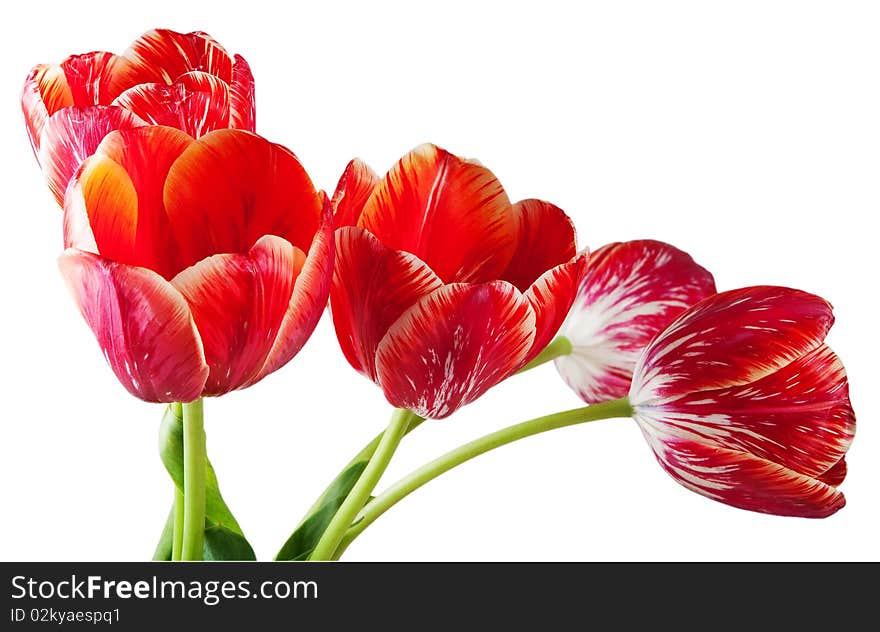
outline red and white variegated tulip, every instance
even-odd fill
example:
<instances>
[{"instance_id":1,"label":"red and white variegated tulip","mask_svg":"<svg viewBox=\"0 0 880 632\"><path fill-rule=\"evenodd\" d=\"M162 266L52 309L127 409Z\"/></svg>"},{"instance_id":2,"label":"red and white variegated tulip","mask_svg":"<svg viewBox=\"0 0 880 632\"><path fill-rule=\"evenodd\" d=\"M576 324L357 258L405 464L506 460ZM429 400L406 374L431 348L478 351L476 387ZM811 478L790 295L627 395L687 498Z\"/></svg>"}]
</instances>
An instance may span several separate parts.
<instances>
[{"instance_id":1,"label":"red and white variegated tulip","mask_svg":"<svg viewBox=\"0 0 880 632\"><path fill-rule=\"evenodd\" d=\"M144 34L121 56L103 51L70 56L59 64L40 64L31 71L24 84L21 103L31 144L56 199L62 204L67 184L81 162L94 152L100 142L110 131L154 124L173 126L197 138L213 130L232 127L253 131L255 123L254 82L248 63L238 55L232 57L210 36L201 32L184 34L159 28Z\"/></svg>"},{"instance_id":2,"label":"red and white variegated tulip","mask_svg":"<svg viewBox=\"0 0 880 632\"><path fill-rule=\"evenodd\" d=\"M571 310L559 333L569 341L572 351L556 359L556 367L565 381L585 402L592 403L623 397L628 393L636 361L649 342L687 308L716 292L712 275L698 264L686 253L668 244L649 239L609 244L591 254L587 270Z\"/></svg>"},{"instance_id":3,"label":"red and white variegated tulip","mask_svg":"<svg viewBox=\"0 0 880 632\"><path fill-rule=\"evenodd\" d=\"M60 267L72 293L119 380L133 395L153 402L190 401L204 395L218 395L253 384L291 360L310 336L326 304L333 268L332 214L327 196L317 191L296 157L288 150L247 131L226 129L209 133L197 140L172 127L150 126L110 132L81 167L66 194L64 226L66 252L60 258Z\"/></svg>"},{"instance_id":4,"label":"red and white variegated tulip","mask_svg":"<svg viewBox=\"0 0 880 632\"><path fill-rule=\"evenodd\" d=\"M381 180L358 159L348 165L333 196L336 230L337 259L331 292L331 310L340 345L351 366L381 386L390 404L433 418L444 418L532 360L550 342L570 307L585 266L586 255L577 255L574 226L562 210L545 201L527 200L512 204L493 173L475 161L463 160L434 145L422 145L405 156Z\"/></svg>"},{"instance_id":5,"label":"red and white variegated tulip","mask_svg":"<svg viewBox=\"0 0 880 632\"><path fill-rule=\"evenodd\" d=\"M855 433L855 416L849 400L847 376L838 356L823 342L833 322L831 306L819 297L796 290L777 287L753 287L717 294L691 307L653 341L638 362L629 395L635 418L662 467L680 484L707 497L740 508L772 514L825 518L845 505L844 495L837 488L846 474L845 454Z\"/></svg>"}]
</instances>

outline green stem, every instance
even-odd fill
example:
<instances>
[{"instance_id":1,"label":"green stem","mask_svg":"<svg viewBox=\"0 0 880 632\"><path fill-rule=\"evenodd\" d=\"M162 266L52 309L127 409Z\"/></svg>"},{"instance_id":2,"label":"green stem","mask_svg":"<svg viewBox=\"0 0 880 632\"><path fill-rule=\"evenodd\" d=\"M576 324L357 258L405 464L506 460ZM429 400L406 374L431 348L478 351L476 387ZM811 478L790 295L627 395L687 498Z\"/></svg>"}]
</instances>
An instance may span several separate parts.
<instances>
[{"instance_id":1,"label":"green stem","mask_svg":"<svg viewBox=\"0 0 880 632\"><path fill-rule=\"evenodd\" d=\"M380 516L402 499L432 480L455 467L491 450L527 437L555 429L602 419L631 416L632 409L627 397L585 407L544 416L499 430L455 449L419 468L395 483L384 492L369 502L355 518L354 524L347 530L337 548L336 560L353 540Z\"/></svg>"},{"instance_id":2,"label":"green stem","mask_svg":"<svg viewBox=\"0 0 880 632\"><path fill-rule=\"evenodd\" d=\"M384 431L374 452L362 474L328 525L317 544L310 558L312 560L330 560L354 518L363 507L384 472L413 418L413 413L406 409L395 409L388 427Z\"/></svg>"},{"instance_id":3,"label":"green stem","mask_svg":"<svg viewBox=\"0 0 880 632\"><path fill-rule=\"evenodd\" d=\"M571 354L573 348L572 344L568 338L564 336L557 336L548 346L543 349L539 355L517 372L517 374L522 373L562 356Z\"/></svg>"},{"instance_id":4,"label":"green stem","mask_svg":"<svg viewBox=\"0 0 880 632\"><path fill-rule=\"evenodd\" d=\"M181 561L202 560L206 509L206 479L207 467L206 444L203 419L203 401L199 399L193 402L183 404L183 439L184 473L183 512L183 526L181 552Z\"/></svg>"},{"instance_id":5,"label":"green stem","mask_svg":"<svg viewBox=\"0 0 880 632\"><path fill-rule=\"evenodd\" d=\"M348 463L340 472L344 472L356 463L370 460L375 452L384 434L384 431L380 433L359 452ZM333 490L332 482L310 508L297 528L311 516L317 509L321 507L328 494ZM424 422L425 418L418 416L413 413L405 431L404 436L408 434Z\"/></svg>"},{"instance_id":6,"label":"green stem","mask_svg":"<svg viewBox=\"0 0 880 632\"><path fill-rule=\"evenodd\" d=\"M571 353L572 346L569 340L563 336L558 336L534 359L517 373L522 373L564 355ZM380 433L369 442L358 454L354 456L340 472L344 472L356 463L369 460L373 455L384 433ZM333 488L333 483L331 483L309 509L297 527L297 529L317 510L322 506L328 494ZM408 434L424 422L425 418L412 414L411 420L404 434Z\"/></svg>"},{"instance_id":7,"label":"green stem","mask_svg":"<svg viewBox=\"0 0 880 632\"><path fill-rule=\"evenodd\" d=\"M180 561L181 555L183 536L184 514L184 496L180 489L175 485L173 512L173 522L172 561Z\"/></svg>"}]
</instances>

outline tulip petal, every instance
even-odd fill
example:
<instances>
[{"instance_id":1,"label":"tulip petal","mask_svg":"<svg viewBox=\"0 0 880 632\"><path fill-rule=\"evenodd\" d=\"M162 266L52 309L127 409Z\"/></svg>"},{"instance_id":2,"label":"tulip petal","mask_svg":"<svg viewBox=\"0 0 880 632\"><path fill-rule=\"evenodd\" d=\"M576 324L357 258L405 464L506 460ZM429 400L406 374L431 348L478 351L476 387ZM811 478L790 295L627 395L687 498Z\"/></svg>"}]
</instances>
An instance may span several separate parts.
<instances>
[{"instance_id":1,"label":"tulip petal","mask_svg":"<svg viewBox=\"0 0 880 632\"><path fill-rule=\"evenodd\" d=\"M359 159L356 158L349 162L338 183L331 202L334 214L334 222L336 227L349 226L356 226L365 204L379 182L378 176L368 165Z\"/></svg>"},{"instance_id":2,"label":"tulip petal","mask_svg":"<svg viewBox=\"0 0 880 632\"><path fill-rule=\"evenodd\" d=\"M535 312L536 318L536 335L532 348L525 358L525 363L531 361L549 344L564 322L575 299L579 285L587 268L588 255L584 253L570 261L557 266L542 274L528 289L524 294Z\"/></svg>"},{"instance_id":3,"label":"tulip petal","mask_svg":"<svg viewBox=\"0 0 880 632\"><path fill-rule=\"evenodd\" d=\"M124 109L112 106L93 106L85 108L70 107L62 109L51 116L43 129L40 141L39 159L50 188L58 203L63 206L65 192L69 182L83 161L94 153L105 136L116 130L128 130L145 125L144 121Z\"/></svg>"},{"instance_id":4,"label":"tulip petal","mask_svg":"<svg viewBox=\"0 0 880 632\"><path fill-rule=\"evenodd\" d=\"M528 199L515 203L512 208L518 227L517 247L507 269L501 278L510 282L524 292L543 274L549 270L573 259L577 251L575 228L569 217L559 208L549 202L533 199Z\"/></svg>"},{"instance_id":5,"label":"tulip petal","mask_svg":"<svg viewBox=\"0 0 880 632\"><path fill-rule=\"evenodd\" d=\"M376 354L378 345L393 323L420 299L443 285L441 280L427 265L412 254L388 248L366 230L352 226L345 226L336 230L336 262L331 291L331 309L338 340L345 356L354 368L371 379L376 380Z\"/></svg>"},{"instance_id":6,"label":"tulip petal","mask_svg":"<svg viewBox=\"0 0 880 632\"><path fill-rule=\"evenodd\" d=\"M506 282L498 281L479 285L463 284L445 285L418 301L394 323L377 348L377 377L387 399L394 406L410 409L420 416L434 418L446 417L462 406L476 399L491 387L507 377L520 366L533 343L535 334L535 315L528 302L515 287Z\"/></svg>"},{"instance_id":7,"label":"tulip petal","mask_svg":"<svg viewBox=\"0 0 880 632\"><path fill-rule=\"evenodd\" d=\"M593 403L625 396L628 392L637 360L649 343L687 308L716 292L712 274L693 261L688 254L668 244L650 240L637 240L628 242L608 244L591 254L589 264L570 313L560 332L571 342L573 349L571 353L556 360L556 366L564 380L586 402Z\"/></svg>"},{"instance_id":8,"label":"tulip petal","mask_svg":"<svg viewBox=\"0 0 880 632\"><path fill-rule=\"evenodd\" d=\"M84 54L70 56L60 64L73 99L73 105L81 108L97 105L109 105L127 86L125 82L127 61L113 53L105 52L92 52Z\"/></svg>"},{"instance_id":9,"label":"tulip petal","mask_svg":"<svg viewBox=\"0 0 880 632\"><path fill-rule=\"evenodd\" d=\"M824 473L816 478L829 485L836 487L842 484L848 472L848 468L845 458L841 458L837 463Z\"/></svg>"},{"instance_id":10,"label":"tulip petal","mask_svg":"<svg viewBox=\"0 0 880 632\"><path fill-rule=\"evenodd\" d=\"M638 422L659 437L675 436L748 453L808 476L817 477L825 473L842 459L855 434L855 417L849 401L846 372L837 355L826 346L822 345L780 369L749 384L689 394L657 406L638 406Z\"/></svg>"},{"instance_id":11,"label":"tulip petal","mask_svg":"<svg viewBox=\"0 0 880 632\"><path fill-rule=\"evenodd\" d=\"M755 381L801 357L821 344L833 322L831 306L820 297L789 288L760 286L724 292L710 297L687 310L650 344L636 366L629 397L633 405L657 405L668 399L689 393L740 385Z\"/></svg>"},{"instance_id":12,"label":"tulip petal","mask_svg":"<svg viewBox=\"0 0 880 632\"><path fill-rule=\"evenodd\" d=\"M138 85L125 91L114 100L113 104L134 112L137 116L151 124L175 127L196 138L200 137L213 130L229 127L230 119L230 98L228 85L218 78L203 72L191 72L183 75L170 85L162 83L147 83Z\"/></svg>"},{"instance_id":13,"label":"tulip petal","mask_svg":"<svg viewBox=\"0 0 880 632\"><path fill-rule=\"evenodd\" d=\"M62 109L74 105L73 96L63 71L59 65L54 64L36 66L29 74L25 82L21 98L21 103L30 141L36 157L39 161L40 138L49 116Z\"/></svg>"},{"instance_id":14,"label":"tulip petal","mask_svg":"<svg viewBox=\"0 0 880 632\"><path fill-rule=\"evenodd\" d=\"M210 370L204 391L204 395L220 395L250 383L263 367L284 318L296 278L304 262L304 254L284 239L267 235L259 240L247 254L220 254L209 257L184 270L172 279L171 283L186 299L204 346L206 361Z\"/></svg>"},{"instance_id":15,"label":"tulip petal","mask_svg":"<svg viewBox=\"0 0 880 632\"><path fill-rule=\"evenodd\" d=\"M124 55L138 75L139 80L135 83L159 82L170 84L183 74L192 71L202 71L216 76L229 84L232 80L232 59L222 46L207 34L202 32L180 33L166 29L156 29L146 33L136 40Z\"/></svg>"},{"instance_id":16,"label":"tulip petal","mask_svg":"<svg viewBox=\"0 0 880 632\"><path fill-rule=\"evenodd\" d=\"M166 281L150 270L115 263L93 254L68 248L59 260L61 271L85 319L94 333L112 369L122 384L135 396L150 402L191 401L199 397L208 374L203 349L188 307L182 296Z\"/></svg>"},{"instance_id":17,"label":"tulip petal","mask_svg":"<svg viewBox=\"0 0 880 632\"><path fill-rule=\"evenodd\" d=\"M474 162L463 160L433 145L422 145L403 157L381 181L367 202L357 226L367 229L390 248L409 252L420 258L445 282L481 282L499 278L509 263L516 246L517 226L507 195L492 172Z\"/></svg>"},{"instance_id":18,"label":"tulip petal","mask_svg":"<svg viewBox=\"0 0 880 632\"><path fill-rule=\"evenodd\" d=\"M655 442L645 433L661 466L678 482L690 490L717 501L743 509L775 515L820 518L833 514L845 505L844 495L829 484L744 452L707 445L687 439L678 439Z\"/></svg>"},{"instance_id":19,"label":"tulip petal","mask_svg":"<svg viewBox=\"0 0 880 632\"><path fill-rule=\"evenodd\" d=\"M96 154L84 163L75 185L68 196L65 215L66 245L89 248L88 240L81 234L73 234L70 229L90 226L97 252L113 260L154 270L169 280L184 267L179 250L176 246L163 202L163 190L170 167L193 142L192 138L177 129L159 126L146 126L139 128L114 132L108 135L96 150ZM78 216L84 208L89 221ZM73 240L85 240L82 244Z\"/></svg>"},{"instance_id":20,"label":"tulip petal","mask_svg":"<svg viewBox=\"0 0 880 632\"><path fill-rule=\"evenodd\" d=\"M261 379L290 361L301 349L314 330L327 303L333 271L334 251L332 213L329 200L324 195L324 205L321 222L297 277L284 317L275 340L263 367L256 379Z\"/></svg>"},{"instance_id":21,"label":"tulip petal","mask_svg":"<svg viewBox=\"0 0 880 632\"><path fill-rule=\"evenodd\" d=\"M216 253L246 253L260 237L271 234L284 238L302 251L309 250L319 223L323 204L322 199L296 157L288 150L247 131L226 129L211 132L189 146L171 167L165 185L165 207L185 264L192 265Z\"/></svg>"},{"instance_id":22,"label":"tulip petal","mask_svg":"<svg viewBox=\"0 0 880 632\"><path fill-rule=\"evenodd\" d=\"M255 82L249 65L244 58L239 55L235 55L232 73L232 80L230 86L230 127L255 132Z\"/></svg>"}]
</instances>

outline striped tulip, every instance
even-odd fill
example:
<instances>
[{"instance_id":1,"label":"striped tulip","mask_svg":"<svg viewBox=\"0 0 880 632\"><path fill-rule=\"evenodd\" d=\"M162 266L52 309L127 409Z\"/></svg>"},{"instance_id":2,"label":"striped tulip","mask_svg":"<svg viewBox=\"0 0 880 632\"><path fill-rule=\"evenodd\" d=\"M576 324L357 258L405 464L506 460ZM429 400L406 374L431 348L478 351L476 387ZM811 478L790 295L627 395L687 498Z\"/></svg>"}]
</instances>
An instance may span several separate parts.
<instances>
[{"instance_id":1,"label":"striped tulip","mask_svg":"<svg viewBox=\"0 0 880 632\"><path fill-rule=\"evenodd\" d=\"M686 311L653 341L638 361L629 395L638 424L662 467L678 482L701 495L743 509L787 516L826 517L845 505L844 495L837 489L846 474L845 454L855 433L855 417L849 400L847 377L839 358L823 341L833 322L831 305L817 296L782 287L754 287L716 294Z\"/></svg>"},{"instance_id":2,"label":"striped tulip","mask_svg":"<svg viewBox=\"0 0 880 632\"><path fill-rule=\"evenodd\" d=\"M550 342L571 306L587 257L576 253L575 228L561 209L540 200L527 200L512 204L493 173L474 161L461 159L435 146L424 144L405 156L381 180L360 160L350 162L333 197L336 226L337 258L331 292L331 309L338 339L349 364L380 386L390 404L433 418L446 417L525 365Z\"/></svg>"},{"instance_id":3,"label":"striped tulip","mask_svg":"<svg viewBox=\"0 0 880 632\"><path fill-rule=\"evenodd\" d=\"M149 126L109 133L75 175L65 199L64 233L66 250L60 259L60 268L79 307L119 380L135 397L154 402L189 401L250 386L289 361L308 339L326 304L332 272L332 217L328 198L317 191L296 157L288 150L250 132L227 129L209 133L198 140L172 127Z\"/></svg>"},{"instance_id":4,"label":"striped tulip","mask_svg":"<svg viewBox=\"0 0 880 632\"><path fill-rule=\"evenodd\" d=\"M122 56L103 51L70 56L59 64L42 64L35 67L25 81L21 102L30 141L56 200L62 205L67 184L81 162L93 153L101 141L110 131L154 124L173 126L196 137L224 127L254 130L254 82L248 63L238 55L232 57L209 35L199 32L184 34L160 28L143 34Z\"/></svg>"},{"instance_id":5,"label":"striped tulip","mask_svg":"<svg viewBox=\"0 0 880 632\"><path fill-rule=\"evenodd\" d=\"M687 308L716 292L712 275L693 261L689 255L668 244L649 239L609 244L591 254L587 270L571 310L559 333L569 341L571 351L555 360L557 369L565 381L587 404L624 397L629 389L636 361L649 342Z\"/></svg>"}]
</instances>

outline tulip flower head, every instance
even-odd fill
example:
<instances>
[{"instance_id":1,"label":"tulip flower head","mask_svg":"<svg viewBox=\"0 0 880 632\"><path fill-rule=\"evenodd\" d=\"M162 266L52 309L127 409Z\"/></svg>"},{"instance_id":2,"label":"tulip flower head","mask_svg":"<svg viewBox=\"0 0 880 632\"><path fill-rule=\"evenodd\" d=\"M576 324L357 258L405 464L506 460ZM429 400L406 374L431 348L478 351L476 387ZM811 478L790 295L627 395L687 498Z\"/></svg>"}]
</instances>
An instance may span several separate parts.
<instances>
[{"instance_id":1,"label":"tulip flower head","mask_svg":"<svg viewBox=\"0 0 880 632\"><path fill-rule=\"evenodd\" d=\"M687 310L648 346L635 369L629 396L636 420L662 467L683 486L710 498L743 509L788 516L826 517L845 505L844 495L837 489L846 474L845 454L855 433L855 418L849 399L847 377L839 358L823 341L833 322L831 305L817 296L781 287L754 287L716 294Z\"/></svg>"},{"instance_id":2,"label":"tulip flower head","mask_svg":"<svg viewBox=\"0 0 880 632\"><path fill-rule=\"evenodd\" d=\"M628 393L636 361L649 342L687 308L716 292L713 276L687 254L668 244L649 239L606 245L591 254L587 270L571 310L559 333L569 341L572 351L555 359L556 367L565 381L588 404L624 397Z\"/></svg>"},{"instance_id":3,"label":"tulip flower head","mask_svg":"<svg viewBox=\"0 0 880 632\"><path fill-rule=\"evenodd\" d=\"M34 67L25 81L21 103L32 147L57 201L62 204L67 184L81 162L93 153L103 138L111 131L153 124L176 127L197 138L214 130L231 127L253 131L255 123L254 82L248 63L240 56L231 57L211 36L201 32L184 34L159 28L144 34L121 56L103 51L70 56L59 64L44 64Z\"/></svg>"},{"instance_id":4,"label":"tulip flower head","mask_svg":"<svg viewBox=\"0 0 880 632\"><path fill-rule=\"evenodd\" d=\"M406 155L381 180L360 160L350 162L332 199L336 221L337 258L331 292L331 310L339 342L350 365L380 386L391 404L426 417L443 418L474 399L533 359L552 339L570 307L585 266L586 255L577 255L574 226L562 210L545 201L525 200L512 205L493 172L474 161L465 160L433 145L423 145Z\"/></svg>"},{"instance_id":5,"label":"tulip flower head","mask_svg":"<svg viewBox=\"0 0 880 632\"><path fill-rule=\"evenodd\" d=\"M209 133L197 140L173 127L151 126L110 132L80 168L65 196L64 234L66 250L60 260L61 270L80 309L118 378L131 393L144 400L158 402L188 401L251 385L289 361L309 338L326 303L332 271L332 220L329 200L316 190L297 158L288 150L250 132L227 129Z\"/></svg>"}]
</instances>

